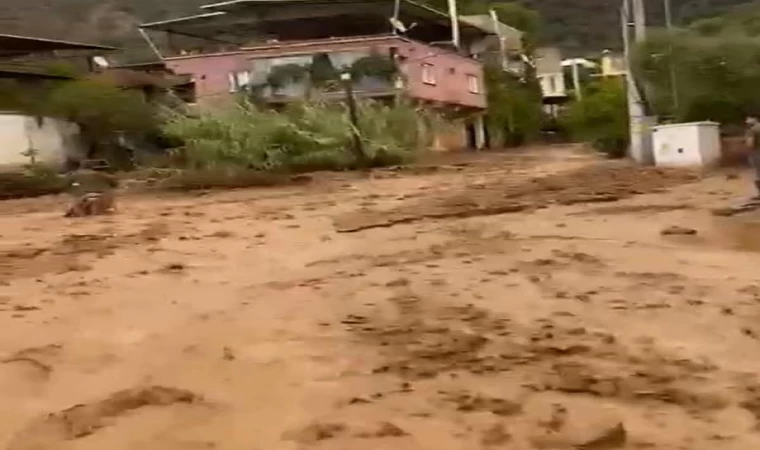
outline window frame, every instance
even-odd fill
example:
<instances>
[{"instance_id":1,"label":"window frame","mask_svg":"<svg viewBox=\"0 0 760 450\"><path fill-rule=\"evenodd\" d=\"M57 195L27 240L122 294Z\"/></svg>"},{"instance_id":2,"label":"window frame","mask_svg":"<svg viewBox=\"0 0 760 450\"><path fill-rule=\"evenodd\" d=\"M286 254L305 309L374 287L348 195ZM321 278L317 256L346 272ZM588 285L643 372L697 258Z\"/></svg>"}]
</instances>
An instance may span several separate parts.
<instances>
[{"instance_id":1,"label":"window frame","mask_svg":"<svg viewBox=\"0 0 760 450\"><path fill-rule=\"evenodd\" d=\"M434 70L434 65L430 63L422 63L421 68L421 80L423 84L430 85L434 86L437 85L437 81Z\"/></svg>"},{"instance_id":2,"label":"window frame","mask_svg":"<svg viewBox=\"0 0 760 450\"><path fill-rule=\"evenodd\" d=\"M468 91L473 94L482 94L481 83L480 78L475 74L467 74L467 81Z\"/></svg>"}]
</instances>

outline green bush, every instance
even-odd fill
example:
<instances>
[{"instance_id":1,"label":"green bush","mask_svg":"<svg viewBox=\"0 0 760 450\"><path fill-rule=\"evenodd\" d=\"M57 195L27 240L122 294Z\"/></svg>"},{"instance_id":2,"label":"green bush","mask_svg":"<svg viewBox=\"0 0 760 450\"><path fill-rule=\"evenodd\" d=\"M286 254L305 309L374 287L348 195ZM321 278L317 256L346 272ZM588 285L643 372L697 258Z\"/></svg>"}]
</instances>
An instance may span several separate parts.
<instances>
[{"instance_id":1,"label":"green bush","mask_svg":"<svg viewBox=\"0 0 760 450\"><path fill-rule=\"evenodd\" d=\"M651 30L645 42L637 46L634 53L634 69L644 84L653 115L672 117L679 122L711 120L725 124L742 124L747 113L760 111L760 92L757 88L760 82L760 8L756 3L722 17L717 17L701 20L684 29L669 30Z\"/></svg>"},{"instance_id":2,"label":"green bush","mask_svg":"<svg viewBox=\"0 0 760 450\"><path fill-rule=\"evenodd\" d=\"M320 170L346 170L356 168L362 164L353 149L353 129L342 104L313 102L289 104L281 113L266 109L245 100L228 109L194 117L169 113L164 129L165 133L184 142L184 159L189 167L199 169L250 169L269 172L300 172ZM369 165L399 164L412 158L418 146L415 109L407 106L387 107L373 101L359 104L359 131Z\"/></svg>"},{"instance_id":3,"label":"green bush","mask_svg":"<svg viewBox=\"0 0 760 450\"><path fill-rule=\"evenodd\" d=\"M117 143L117 136L121 133L130 136L143 136L156 131L157 125L157 117L153 106L146 101L140 91L123 89L106 81L81 79L66 82L51 90L45 101L44 114L74 122L80 126L82 136L89 150L89 156L103 158L116 162L123 160L122 150Z\"/></svg>"},{"instance_id":4,"label":"green bush","mask_svg":"<svg viewBox=\"0 0 760 450\"><path fill-rule=\"evenodd\" d=\"M518 77L504 71L499 67L485 66L485 77L488 99L488 106L487 125L495 143L507 147L513 147L523 145L537 138L540 134L545 117L543 113L540 88L536 83L534 78L522 80Z\"/></svg>"},{"instance_id":5,"label":"green bush","mask_svg":"<svg viewBox=\"0 0 760 450\"><path fill-rule=\"evenodd\" d=\"M620 158L626 155L629 142L629 123L625 88L621 80L603 80L588 86L583 100L573 102L563 114L560 121L565 129L576 139L590 142L594 148L612 158Z\"/></svg>"}]
</instances>

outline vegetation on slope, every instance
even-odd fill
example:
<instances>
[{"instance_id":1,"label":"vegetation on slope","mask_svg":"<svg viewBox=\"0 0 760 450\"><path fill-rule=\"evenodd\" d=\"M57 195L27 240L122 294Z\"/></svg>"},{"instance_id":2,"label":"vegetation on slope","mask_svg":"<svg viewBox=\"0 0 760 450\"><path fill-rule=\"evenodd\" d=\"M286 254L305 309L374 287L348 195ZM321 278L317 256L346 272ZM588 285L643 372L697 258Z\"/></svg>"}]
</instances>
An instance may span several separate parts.
<instances>
[{"instance_id":1,"label":"vegetation on slope","mask_svg":"<svg viewBox=\"0 0 760 450\"><path fill-rule=\"evenodd\" d=\"M147 0L70 0L62 1L40 0L0 0L0 28L7 33L24 33L37 36L41 32L52 37L97 41L125 46L144 45L135 31L135 25L141 22L194 13L209 0L164 0L159 2ZM619 9L621 1L615 0L517 0L521 4L537 11L545 20L542 37L544 41L580 52L605 48L618 48L620 42ZM735 6L748 3L747 0L672 0L675 19L679 23L686 23L696 19L720 14ZM503 3L484 0L459 0L460 7L464 13L481 12L491 4ZM647 2L652 25L662 24L662 2ZM447 0L424 0L434 6L445 9ZM71 23L77 23L77 27L71 27Z\"/></svg>"}]
</instances>

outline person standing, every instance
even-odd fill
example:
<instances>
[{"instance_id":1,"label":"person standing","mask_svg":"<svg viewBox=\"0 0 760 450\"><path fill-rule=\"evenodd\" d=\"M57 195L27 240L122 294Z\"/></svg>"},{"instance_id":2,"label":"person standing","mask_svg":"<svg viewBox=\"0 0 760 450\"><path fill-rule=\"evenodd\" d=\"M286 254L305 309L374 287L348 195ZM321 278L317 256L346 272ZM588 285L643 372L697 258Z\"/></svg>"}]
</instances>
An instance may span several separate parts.
<instances>
[{"instance_id":1,"label":"person standing","mask_svg":"<svg viewBox=\"0 0 760 450\"><path fill-rule=\"evenodd\" d=\"M754 171L754 182L756 193L752 200L760 200L760 120L757 115L751 115L746 118L745 142L747 147L749 161Z\"/></svg>"}]
</instances>

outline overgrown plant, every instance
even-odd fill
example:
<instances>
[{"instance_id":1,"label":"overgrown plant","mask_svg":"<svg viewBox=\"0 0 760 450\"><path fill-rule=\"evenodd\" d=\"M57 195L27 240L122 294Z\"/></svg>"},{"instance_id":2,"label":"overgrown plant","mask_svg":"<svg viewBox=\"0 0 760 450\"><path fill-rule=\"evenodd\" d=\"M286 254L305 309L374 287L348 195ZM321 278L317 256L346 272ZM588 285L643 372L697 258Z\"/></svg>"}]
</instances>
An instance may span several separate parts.
<instances>
[{"instance_id":1,"label":"overgrown plant","mask_svg":"<svg viewBox=\"0 0 760 450\"><path fill-rule=\"evenodd\" d=\"M561 117L562 124L570 133L573 138L589 142L599 151L613 158L625 157L629 141L629 124L625 86L621 80L602 80L588 86L584 96L583 100L572 102Z\"/></svg>"},{"instance_id":2,"label":"overgrown plant","mask_svg":"<svg viewBox=\"0 0 760 450\"><path fill-rule=\"evenodd\" d=\"M489 106L487 118L487 124L490 132L496 144L511 147L522 145L536 138L540 135L544 117L542 106L540 89L533 79L522 79L497 67L485 66L485 80Z\"/></svg>"},{"instance_id":3,"label":"overgrown plant","mask_svg":"<svg viewBox=\"0 0 760 450\"><path fill-rule=\"evenodd\" d=\"M495 144L510 147L522 145L538 138L545 121L545 115L542 108L542 97L541 90L534 67L530 64L525 64L523 74L516 74L504 71L500 65L488 64L485 68L485 82L488 95L488 107L487 122L489 131ZM523 31L522 43L524 56L532 60L538 44L538 38L541 27L541 19L538 13L518 3L487 2L475 1L470 4L470 12L486 13L490 7L495 10L500 21L517 29Z\"/></svg>"},{"instance_id":4,"label":"overgrown plant","mask_svg":"<svg viewBox=\"0 0 760 450\"><path fill-rule=\"evenodd\" d=\"M289 104L283 111L278 112L261 107L248 100L243 100L233 107L194 118L170 113L165 126L166 133L183 141L186 161L189 167L200 169L251 169L275 172L298 172L318 170L345 170L358 167L360 163L353 151L353 129L343 105L334 103L306 102ZM367 158L372 165L400 164L412 158L420 143L417 139L416 120L417 112L411 106L403 105L391 107L374 102L359 102L360 123L358 128Z\"/></svg>"},{"instance_id":5,"label":"overgrown plant","mask_svg":"<svg viewBox=\"0 0 760 450\"><path fill-rule=\"evenodd\" d=\"M155 130L157 122L153 107L147 103L138 91L123 89L106 81L82 79L66 82L52 90L47 97L44 112L49 115L73 122L80 126L82 136L88 148L88 157L109 157L109 153L117 147L116 141L120 133L136 135L147 133Z\"/></svg>"}]
</instances>

